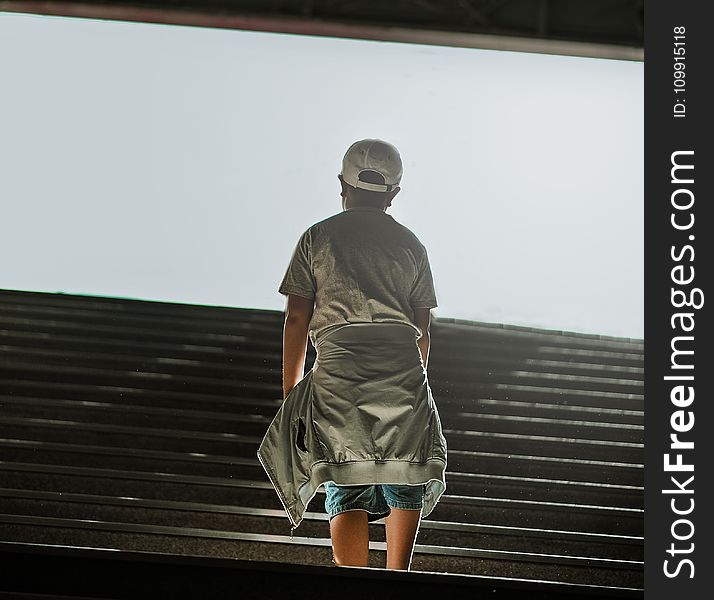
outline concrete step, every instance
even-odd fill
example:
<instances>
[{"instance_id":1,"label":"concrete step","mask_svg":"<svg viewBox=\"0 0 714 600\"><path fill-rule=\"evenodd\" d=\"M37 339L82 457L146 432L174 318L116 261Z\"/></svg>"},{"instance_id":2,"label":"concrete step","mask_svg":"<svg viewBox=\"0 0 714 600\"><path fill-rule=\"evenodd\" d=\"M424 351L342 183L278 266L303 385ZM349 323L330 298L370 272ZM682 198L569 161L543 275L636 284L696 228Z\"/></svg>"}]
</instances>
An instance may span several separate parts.
<instances>
[{"instance_id":1,"label":"concrete step","mask_svg":"<svg viewBox=\"0 0 714 600\"><path fill-rule=\"evenodd\" d=\"M65 364L70 360L73 365L91 368L120 370L127 367L203 376L222 374L228 369L234 372L249 369L251 374L260 376L280 374L281 348L266 344L258 337L242 347L231 345L203 347L199 345L145 343L135 347L121 341L112 346L105 337L100 340L91 337L69 336L54 336L37 347L38 336L26 331L0 334L0 354L7 362L40 361L44 364ZM497 353L489 345L470 347L467 361L454 354L453 349L446 349L430 363L433 369L447 379L455 377L470 380L485 380L521 378L560 378L588 382L600 385L616 384L642 389L643 366L639 365L587 362L581 357L567 357L547 358L538 353L534 356L520 356L514 348L499 348Z\"/></svg>"},{"instance_id":2,"label":"concrete step","mask_svg":"<svg viewBox=\"0 0 714 600\"><path fill-rule=\"evenodd\" d=\"M233 414L224 419L217 416L196 411L183 413L179 412L162 411L158 414L150 410L107 410L101 406L47 402L29 402L12 398L0 400L4 417L62 420L99 424L113 423L136 428L159 425L171 430L187 430L222 433L240 433L247 436L262 437L272 420L272 416L258 415L245 411ZM457 427L462 430L527 435L546 435L557 438L570 438L604 440L619 442L642 443L644 435L643 426L638 424L621 424L548 417L535 417L515 415L488 415L473 413L463 413L455 415L445 412L442 419L443 429L451 429Z\"/></svg>"},{"instance_id":3,"label":"concrete step","mask_svg":"<svg viewBox=\"0 0 714 600\"><path fill-rule=\"evenodd\" d=\"M142 524L148 526L181 528L189 530L185 534L218 536L222 533L247 533L273 535L285 535L284 515L277 511L267 514L250 514L258 511L244 507L200 507L199 511L195 505L177 504L173 506L147 507L145 503L107 504L97 498L90 503L86 498L74 498L70 502L66 497L46 498L10 497L0 493L0 514L5 516L46 517L76 520L79 527L84 520L123 524ZM537 548L543 562L548 562L549 557L588 558L602 566L633 568L632 561L643 562L643 549L631 539L620 536L601 537L574 532L567 534L532 528L507 530L503 528L424 520L418 535L417 544L448 548L457 547L475 550L501 551L529 555ZM311 514L294 533L303 537L329 540L330 532L327 514ZM383 522L370 524L370 540L386 542ZM195 532L196 528L207 532Z\"/></svg>"},{"instance_id":4,"label":"concrete step","mask_svg":"<svg viewBox=\"0 0 714 600\"><path fill-rule=\"evenodd\" d=\"M155 474L105 469L55 465L36 465L2 462L0 466L0 482L4 488L67 493L93 494L112 497L138 497L150 500L161 500L274 509L283 512L282 506L271 484L263 481L186 476L163 476ZM447 491L427 519L440 521L561 530L632 536L641 536L643 530L642 507L569 502L565 499L550 501L526 497L490 496L472 496L455 494L447 482ZM324 490L320 487L308 507L308 511L324 513ZM633 504L641 503L634 494ZM285 516L286 528L290 524Z\"/></svg>"},{"instance_id":5,"label":"concrete step","mask_svg":"<svg viewBox=\"0 0 714 600\"><path fill-rule=\"evenodd\" d=\"M509 454L498 454L473 451L449 450L449 473L457 479L467 479L470 475L489 474L528 478L555 478L570 481L574 480L614 486L641 486L643 482L643 465L632 463L610 462ZM158 449L151 449L127 442L137 441L133 438L125 440L125 445L90 444L85 442L81 434L72 438L73 443L59 433L57 441L49 441L46 436L41 440L25 436L21 438L0 438L0 448L6 448L5 452L24 450L36 458L48 453L52 456L63 457L66 453L99 456L128 461L143 460L158 461L162 468L185 464L186 468L203 472L207 468L215 465L257 467L259 463L256 457L257 446L252 444L236 444L230 454L223 455L174 450L167 444ZM573 468L577 468L577 478L573 477ZM71 455L65 462L72 461Z\"/></svg>"},{"instance_id":6,"label":"concrete step","mask_svg":"<svg viewBox=\"0 0 714 600\"><path fill-rule=\"evenodd\" d=\"M157 553L165 555L195 556L286 563L300 565L330 566L332 557L331 547L326 539L308 544L296 536L291 541L289 536L243 535L242 539L208 539L200 537L138 532L132 533L99 529L84 529L71 527L72 523L53 522L30 526L0 521L0 539L43 544L67 545L76 548L102 548ZM536 582L553 581L595 586L642 589L642 574L640 569L597 568L587 565L553 564L495 559L488 556L459 555L456 549L453 555L442 556L433 553L432 547L422 547L417 544L411 566L412 572L465 574L488 577L505 577ZM370 542L369 567L385 568L386 554L381 542Z\"/></svg>"}]
</instances>

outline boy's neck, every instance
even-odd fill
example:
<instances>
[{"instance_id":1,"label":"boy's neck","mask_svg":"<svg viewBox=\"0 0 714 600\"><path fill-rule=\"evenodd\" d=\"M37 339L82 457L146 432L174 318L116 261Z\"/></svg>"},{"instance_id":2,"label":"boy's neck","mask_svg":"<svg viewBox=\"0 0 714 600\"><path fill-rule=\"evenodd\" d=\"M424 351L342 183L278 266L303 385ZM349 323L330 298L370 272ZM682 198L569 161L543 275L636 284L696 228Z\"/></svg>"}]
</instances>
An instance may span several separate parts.
<instances>
[{"instance_id":1,"label":"boy's neck","mask_svg":"<svg viewBox=\"0 0 714 600\"><path fill-rule=\"evenodd\" d=\"M357 210L370 210L382 212L386 212L384 207L379 207L367 205L358 205L356 206L352 206L349 208L345 209L346 211Z\"/></svg>"}]
</instances>

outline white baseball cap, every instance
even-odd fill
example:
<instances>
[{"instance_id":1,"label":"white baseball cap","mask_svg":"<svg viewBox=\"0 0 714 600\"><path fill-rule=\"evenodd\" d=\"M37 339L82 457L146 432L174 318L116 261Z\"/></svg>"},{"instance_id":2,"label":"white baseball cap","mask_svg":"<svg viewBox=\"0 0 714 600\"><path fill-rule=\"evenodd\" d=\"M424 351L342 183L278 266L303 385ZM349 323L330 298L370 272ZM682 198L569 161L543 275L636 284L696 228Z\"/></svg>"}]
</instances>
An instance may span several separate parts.
<instances>
[{"instance_id":1,"label":"white baseball cap","mask_svg":"<svg viewBox=\"0 0 714 600\"><path fill-rule=\"evenodd\" d=\"M378 192L388 192L393 190L399 185L402 175L402 162L398 150L390 143L377 139L365 139L353 143L348 149L343 158L341 175L345 182L353 187ZM381 175L384 180L384 184L372 183L360 179L360 175L365 171L371 171Z\"/></svg>"}]
</instances>

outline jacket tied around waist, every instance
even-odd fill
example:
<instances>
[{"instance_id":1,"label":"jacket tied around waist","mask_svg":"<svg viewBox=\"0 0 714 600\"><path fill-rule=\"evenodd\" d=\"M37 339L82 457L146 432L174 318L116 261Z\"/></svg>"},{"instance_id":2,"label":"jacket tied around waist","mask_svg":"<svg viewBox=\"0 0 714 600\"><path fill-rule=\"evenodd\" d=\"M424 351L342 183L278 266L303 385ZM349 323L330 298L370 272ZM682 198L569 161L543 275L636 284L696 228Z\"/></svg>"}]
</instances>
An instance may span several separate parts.
<instances>
[{"instance_id":1,"label":"jacket tied around waist","mask_svg":"<svg viewBox=\"0 0 714 600\"><path fill-rule=\"evenodd\" d=\"M393 323L358 323L339 327L318 342L316 359L312 368L290 392L273 419L259 447L257 455L285 509L293 529L299 526L309 503L323 482L332 481L339 485L396 484L426 484L422 513L424 517L432 511L446 488L445 477L447 449L438 412L421 358L414 329L406 325Z\"/></svg>"}]
</instances>

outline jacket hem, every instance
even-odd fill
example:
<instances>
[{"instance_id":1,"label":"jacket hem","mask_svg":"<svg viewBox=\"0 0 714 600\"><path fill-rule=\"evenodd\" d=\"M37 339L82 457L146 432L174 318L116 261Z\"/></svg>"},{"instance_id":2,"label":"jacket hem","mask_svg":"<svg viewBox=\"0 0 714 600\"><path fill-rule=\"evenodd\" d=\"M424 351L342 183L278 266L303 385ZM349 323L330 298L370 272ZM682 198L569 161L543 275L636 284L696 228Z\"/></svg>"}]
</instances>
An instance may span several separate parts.
<instances>
[{"instance_id":1,"label":"jacket hem","mask_svg":"<svg viewBox=\"0 0 714 600\"><path fill-rule=\"evenodd\" d=\"M431 479L435 478L443 481L446 464L442 459L432 458L424 462L411 462L400 459L387 459L383 461L367 460L336 463L327 461L315 463L312 467L312 481L319 480L321 484L325 481L333 481L338 485L368 485L377 484L414 485L425 484Z\"/></svg>"}]
</instances>

